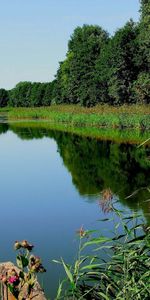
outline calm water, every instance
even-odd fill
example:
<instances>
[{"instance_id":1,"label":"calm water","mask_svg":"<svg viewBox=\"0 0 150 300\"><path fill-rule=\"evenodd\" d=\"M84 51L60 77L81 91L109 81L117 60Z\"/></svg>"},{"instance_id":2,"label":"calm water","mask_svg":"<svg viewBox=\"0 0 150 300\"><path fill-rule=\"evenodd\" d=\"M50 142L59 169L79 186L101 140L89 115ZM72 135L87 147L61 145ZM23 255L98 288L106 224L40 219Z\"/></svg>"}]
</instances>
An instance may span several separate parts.
<instances>
[{"instance_id":1,"label":"calm water","mask_svg":"<svg viewBox=\"0 0 150 300\"><path fill-rule=\"evenodd\" d=\"M66 262L71 262L75 255L77 247L77 242L75 233L82 225L87 229L98 228L99 224L96 220L106 217L111 217L111 213L107 213L101 202L101 196L100 192L106 188L110 188L114 195L114 197L119 199L118 207L132 211L140 211L145 216L145 222L150 223L150 202L146 201L149 197L148 192L142 189L133 197L127 200L126 197L136 190L150 185L149 166L150 168L150 149L148 146L139 148L135 145L98 140L40 127L37 122L33 127L27 123L20 124L16 123L9 124L0 123L0 188L1 210L0 243L0 261L14 260L14 253L12 246L15 240L27 239L35 245L35 253L41 256L44 264L47 268L47 272L43 278L43 284L47 294L53 300L59 279L62 275L61 269L53 263L51 263L52 259L58 259L62 256ZM110 223L106 224L104 230L108 230L112 228Z\"/></svg>"}]
</instances>

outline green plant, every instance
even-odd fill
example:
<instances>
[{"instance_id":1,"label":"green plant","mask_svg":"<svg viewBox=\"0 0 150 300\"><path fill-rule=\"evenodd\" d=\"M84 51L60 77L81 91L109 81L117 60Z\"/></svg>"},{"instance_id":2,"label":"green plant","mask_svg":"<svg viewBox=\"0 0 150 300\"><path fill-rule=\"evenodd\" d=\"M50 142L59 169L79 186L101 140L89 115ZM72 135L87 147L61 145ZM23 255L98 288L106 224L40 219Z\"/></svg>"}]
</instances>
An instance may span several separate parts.
<instances>
[{"instance_id":1,"label":"green plant","mask_svg":"<svg viewBox=\"0 0 150 300\"><path fill-rule=\"evenodd\" d=\"M113 299L123 300L124 299L146 300L150 299L150 227L146 226L139 215L135 214L131 216L129 215L124 216L123 212L116 209L115 207L115 203L112 203L109 198L108 205L114 212L114 220L118 219L114 226L114 233L112 237L100 235L97 232L97 237L93 237L93 232L89 231L85 231L82 227L78 232L79 236L79 247L78 256L73 266L69 266L63 259L57 263L61 263L65 270L66 274L66 280L61 283L58 290L59 291L56 299L87 299L89 300L104 299L108 300ZM85 255L85 249L88 253L88 247L90 250L90 255ZM106 218L103 222L113 221Z\"/></svg>"},{"instance_id":2,"label":"green plant","mask_svg":"<svg viewBox=\"0 0 150 300\"><path fill-rule=\"evenodd\" d=\"M16 299L20 299L20 295L23 294L23 299L25 299L30 298L36 282L37 280L36 274L38 273L42 273L46 271L41 262L41 259L31 254L32 248L33 250L33 245L32 245L25 240L21 242L16 241L14 245L14 249L19 251L16 257L17 269L16 267L12 268L10 268L6 274L1 275L1 276L0 280L6 285L10 292L14 295Z\"/></svg>"}]
</instances>

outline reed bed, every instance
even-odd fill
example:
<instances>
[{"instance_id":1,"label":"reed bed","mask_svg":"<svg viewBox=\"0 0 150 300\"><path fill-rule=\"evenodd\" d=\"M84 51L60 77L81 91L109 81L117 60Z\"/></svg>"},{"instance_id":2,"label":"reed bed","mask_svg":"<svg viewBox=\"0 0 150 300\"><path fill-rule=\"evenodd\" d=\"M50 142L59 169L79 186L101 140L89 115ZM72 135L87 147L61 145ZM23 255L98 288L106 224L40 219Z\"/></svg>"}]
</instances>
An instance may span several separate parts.
<instances>
[{"instance_id":1,"label":"reed bed","mask_svg":"<svg viewBox=\"0 0 150 300\"><path fill-rule=\"evenodd\" d=\"M26 119L44 119L48 120L52 122L61 123L66 123L72 126L94 126L98 127L119 128L131 128L150 129L150 105L137 105L116 107L105 105L98 105L92 108L88 108L82 107L78 105L53 105L49 107L29 108L10 108L7 114L9 120Z\"/></svg>"}]
</instances>

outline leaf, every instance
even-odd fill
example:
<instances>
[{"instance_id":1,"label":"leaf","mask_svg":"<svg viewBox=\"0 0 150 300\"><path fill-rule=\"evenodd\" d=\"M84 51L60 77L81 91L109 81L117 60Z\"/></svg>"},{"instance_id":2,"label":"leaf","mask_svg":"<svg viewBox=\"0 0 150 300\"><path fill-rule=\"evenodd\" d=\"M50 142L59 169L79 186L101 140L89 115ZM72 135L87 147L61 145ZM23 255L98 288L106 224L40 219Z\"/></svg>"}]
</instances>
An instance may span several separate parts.
<instances>
[{"instance_id":1,"label":"leaf","mask_svg":"<svg viewBox=\"0 0 150 300\"><path fill-rule=\"evenodd\" d=\"M20 271L19 276L21 279L24 279L24 272Z\"/></svg>"},{"instance_id":2,"label":"leaf","mask_svg":"<svg viewBox=\"0 0 150 300\"><path fill-rule=\"evenodd\" d=\"M86 233L86 235L91 235L89 234L94 233L98 231L96 230L87 230Z\"/></svg>"},{"instance_id":3,"label":"leaf","mask_svg":"<svg viewBox=\"0 0 150 300\"><path fill-rule=\"evenodd\" d=\"M122 234L118 236L117 236L111 239L114 241L118 240L125 236L126 236L126 234Z\"/></svg>"},{"instance_id":4,"label":"leaf","mask_svg":"<svg viewBox=\"0 0 150 300\"><path fill-rule=\"evenodd\" d=\"M115 229L119 229L118 228L120 225L120 223L118 223L115 225Z\"/></svg>"},{"instance_id":5,"label":"leaf","mask_svg":"<svg viewBox=\"0 0 150 300\"><path fill-rule=\"evenodd\" d=\"M17 266L22 269L23 268L27 267L29 263L29 259L28 261L27 257L24 256L19 254L18 256L17 254L16 263L17 261Z\"/></svg>"},{"instance_id":6,"label":"leaf","mask_svg":"<svg viewBox=\"0 0 150 300\"><path fill-rule=\"evenodd\" d=\"M82 258L84 259L76 260L74 268L74 274L77 274L78 271L81 264L82 265L88 258L89 260L89 256L84 257Z\"/></svg>"},{"instance_id":7,"label":"leaf","mask_svg":"<svg viewBox=\"0 0 150 300\"><path fill-rule=\"evenodd\" d=\"M29 260L26 258L28 257L22 256L22 263L23 267L27 267L29 263Z\"/></svg>"},{"instance_id":8,"label":"leaf","mask_svg":"<svg viewBox=\"0 0 150 300\"><path fill-rule=\"evenodd\" d=\"M74 283L73 277L71 272L68 267L63 260L62 258L62 263L64 268L69 280L70 280L71 283Z\"/></svg>"},{"instance_id":9,"label":"leaf","mask_svg":"<svg viewBox=\"0 0 150 300\"><path fill-rule=\"evenodd\" d=\"M93 264L91 265L87 265L81 268L81 270L90 269L102 267L100 266L104 264Z\"/></svg>"},{"instance_id":10,"label":"leaf","mask_svg":"<svg viewBox=\"0 0 150 300\"><path fill-rule=\"evenodd\" d=\"M22 265L22 261L19 255L17 255L16 260L17 265L21 270L23 266Z\"/></svg>"},{"instance_id":11,"label":"leaf","mask_svg":"<svg viewBox=\"0 0 150 300\"><path fill-rule=\"evenodd\" d=\"M106 300L110 300L111 299L107 297L104 293L100 292L98 292L98 295L101 296Z\"/></svg>"},{"instance_id":12,"label":"leaf","mask_svg":"<svg viewBox=\"0 0 150 300\"><path fill-rule=\"evenodd\" d=\"M125 223L123 226L127 234L130 234L131 233L131 229L130 231Z\"/></svg>"},{"instance_id":13,"label":"leaf","mask_svg":"<svg viewBox=\"0 0 150 300\"><path fill-rule=\"evenodd\" d=\"M109 222L114 220L114 218L108 219L110 218L106 218L104 219L100 219L96 221L101 222L108 222L109 220Z\"/></svg>"},{"instance_id":14,"label":"leaf","mask_svg":"<svg viewBox=\"0 0 150 300\"><path fill-rule=\"evenodd\" d=\"M11 293L14 295L14 287L10 284L8 284L8 287Z\"/></svg>"},{"instance_id":15,"label":"leaf","mask_svg":"<svg viewBox=\"0 0 150 300\"><path fill-rule=\"evenodd\" d=\"M112 240L112 239L104 237L98 237L100 238L95 238L85 243L84 244L82 248L82 249L86 247L86 246L98 244L107 242Z\"/></svg>"},{"instance_id":16,"label":"leaf","mask_svg":"<svg viewBox=\"0 0 150 300\"><path fill-rule=\"evenodd\" d=\"M142 216L140 214L136 214L136 212L134 215L122 218L124 220L130 220L135 219Z\"/></svg>"},{"instance_id":17,"label":"leaf","mask_svg":"<svg viewBox=\"0 0 150 300\"><path fill-rule=\"evenodd\" d=\"M58 264L62 264L63 263L57 260L53 260L51 261Z\"/></svg>"},{"instance_id":18,"label":"leaf","mask_svg":"<svg viewBox=\"0 0 150 300\"><path fill-rule=\"evenodd\" d=\"M56 299L54 300L59 300L61 296L63 284L65 281L64 279L60 284L59 282L59 286L57 292Z\"/></svg>"},{"instance_id":19,"label":"leaf","mask_svg":"<svg viewBox=\"0 0 150 300\"><path fill-rule=\"evenodd\" d=\"M104 246L97 247L99 248L97 248L93 250L96 251L104 249L113 249L114 246L102 245Z\"/></svg>"},{"instance_id":20,"label":"leaf","mask_svg":"<svg viewBox=\"0 0 150 300\"><path fill-rule=\"evenodd\" d=\"M139 241L140 242L141 240L142 242L145 237L145 235L141 235L143 236L140 236L129 241L128 242L129 244L135 242Z\"/></svg>"}]
</instances>

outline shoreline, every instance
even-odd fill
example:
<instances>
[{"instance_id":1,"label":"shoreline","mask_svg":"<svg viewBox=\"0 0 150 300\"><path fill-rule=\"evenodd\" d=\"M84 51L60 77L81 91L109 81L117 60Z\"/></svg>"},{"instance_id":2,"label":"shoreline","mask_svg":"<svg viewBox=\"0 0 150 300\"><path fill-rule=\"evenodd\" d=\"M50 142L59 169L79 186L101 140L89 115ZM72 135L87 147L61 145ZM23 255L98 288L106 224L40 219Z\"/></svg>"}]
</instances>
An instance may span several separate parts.
<instances>
[{"instance_id":1,"label":"shoreline","mask_svg":"<svg viewBox=\"0 0 150 300\"><path fill-rule=\"evenodd\" d=\"M36 135L36 137L41 135L41 131L44 138L44 136L49 136L49 132L52 131L59 131L68 134L74 134L79 136L82 137L100 140L103 141L108 141L118 143L123 143L130 144L139 145L148 140L148 141L145 145L149 146L150 144L149 138L150 136L149 131L145 130L146 131L142 131L138 129L120 129L104 128L100 128L84 126L70 126L67 124L58 123L54 123L44 120L22 120L22 121L18 119L18 121L14 120L3 122L3 125L8 124L8 129L13 132L18 133L20 136L20 132L24 131L25 130L31 132L34 136L34 131Z\"/></svg>"},{"instance_id":2,"label":"shoreline","mask_svg":"<svg viewBox=\"0 0 150 300\"><path fill-rule=\"evenodd\" d=\"M6 108L0 109L0 113L8 118L8 121L15 120L27 120L31 121L36 120L43 120L55 123L59 123L66 124L70 126L80 126L102 128L127 129L150 130L150 105L136 105L115 107L106 105L100 105L90 108L86 108L76 105L53 105L49 107L22 108Z\"/></svg>"}]
</instances>

